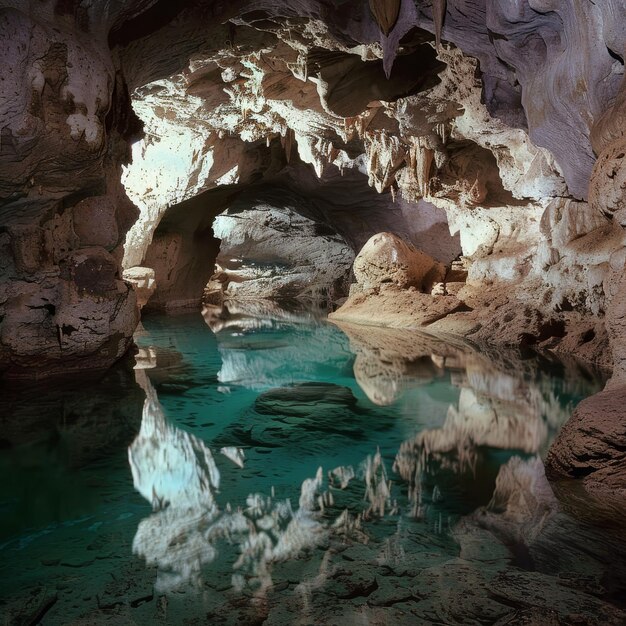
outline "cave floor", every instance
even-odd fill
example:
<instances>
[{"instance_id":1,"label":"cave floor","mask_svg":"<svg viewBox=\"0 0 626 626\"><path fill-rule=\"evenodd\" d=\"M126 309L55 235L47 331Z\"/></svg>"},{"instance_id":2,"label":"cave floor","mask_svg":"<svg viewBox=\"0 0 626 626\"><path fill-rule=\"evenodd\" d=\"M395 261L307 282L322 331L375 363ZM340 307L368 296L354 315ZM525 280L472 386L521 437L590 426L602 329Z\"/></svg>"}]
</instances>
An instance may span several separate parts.
<instances>
[{"instance_id":1,"label":"cave floor","mask_svg":"<svg viewBox=\"0 0 626 626\"><path fill-rule=\"evenodd\" d=\"M579 401L600 389L604 381L587 370L547 359L505 354L498 358L411 332L339 328L313 316L204 318L197 314L147 317L137 335L136 365L121 363L98 380L2 389L0 445L0 622L8 624L261 624L626 624L626 549L620 521L582 522L552 493L541 464L551 441Z\"/></svg>"}]
</instances>

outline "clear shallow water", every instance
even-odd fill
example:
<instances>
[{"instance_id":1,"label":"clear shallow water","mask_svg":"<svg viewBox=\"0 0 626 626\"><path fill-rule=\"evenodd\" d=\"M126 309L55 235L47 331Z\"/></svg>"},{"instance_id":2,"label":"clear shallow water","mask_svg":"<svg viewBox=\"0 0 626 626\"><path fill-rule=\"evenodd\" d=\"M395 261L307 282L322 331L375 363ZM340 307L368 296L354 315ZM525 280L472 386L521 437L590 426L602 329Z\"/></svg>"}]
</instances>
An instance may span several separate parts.
<instances>
[{"instance_id":1,"label":"clear shallow water","mask_svg":"<svg viewBox=\"0 0 626 626\"><path fill-rule=\"evenodd\" d=\"M622 623L623 544L611 529L583 525L565 512L543 477L542 456L578 401L601 388L601 381L581 367L509 354L486 354L415 333L333 325L287 314L257 319L231 313L148 318L138 335L137 369L124 363L97 381L34 389L5 388L0 437L0 614L7 623L182 623L489 623L551 613L563 621L579 613L583 623Z\"/></svg>"}]
</instances>

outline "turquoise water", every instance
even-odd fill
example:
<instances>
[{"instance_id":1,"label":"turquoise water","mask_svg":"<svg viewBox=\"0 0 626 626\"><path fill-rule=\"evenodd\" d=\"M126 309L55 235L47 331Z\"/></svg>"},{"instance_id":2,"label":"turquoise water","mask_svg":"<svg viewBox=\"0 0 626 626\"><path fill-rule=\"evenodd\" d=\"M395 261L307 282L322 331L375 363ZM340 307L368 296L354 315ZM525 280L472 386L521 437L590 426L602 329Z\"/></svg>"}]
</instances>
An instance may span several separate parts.
<instances>
[{"instance_id":1,"label":"turquoise water","mask_svg":"<svg viewBox=\"0 0 626 626\"><path fill-rule=\"evenodd\" d=\"M0 442L0 613L5 623L390 623L491 623L530 611L556 611L559 620L576 611L591 623L621 623L623 544L609 530L584 525L564 511L545 480L541 458L578 401L602 388L602 379L582 366L517 354L486 353L412 332L336 326L310 316L284 314L261 318L210 314L147 318L137 337L137 360L120 364L99 380L4 390Z\"/></svg>"}]
</instances>

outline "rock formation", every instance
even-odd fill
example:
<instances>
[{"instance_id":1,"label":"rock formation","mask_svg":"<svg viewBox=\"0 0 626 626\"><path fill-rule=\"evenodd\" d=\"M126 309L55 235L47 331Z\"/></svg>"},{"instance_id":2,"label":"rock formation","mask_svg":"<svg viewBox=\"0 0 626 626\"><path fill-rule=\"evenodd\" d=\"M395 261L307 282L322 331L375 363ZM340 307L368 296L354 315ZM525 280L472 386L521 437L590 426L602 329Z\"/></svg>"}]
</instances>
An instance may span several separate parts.
<instances>
[{"instance_id":1,"label":"rock formation","mask_svg":"<svg viewBox=\"0 0 626 626\"><path fill-rule=\"evenodd\" d=\"M211 302L255 297L295 297L333 308L349 295L350 264L373 234L393 233L395 250L412 247L437 261L433 276L378 277L356 264L357 286L339 314L345 318L463 335L478 343L528 347L571 353L616 370L610 394L597 399L600 411L609 397L619 399L626 366L624 261L626 246L624 202L626 5L620 0L591 3L518 0L512 3L411 0L330 3L325 0L185 1L172 6L157 0L73 2L0 0L0 46L3 62L0 86L0 373L28 377L107 367L127 351L138 316L134 283L144 306L165 309L199 305L206 285ZM562 436L548 471L567 474L564 463L591 434L583 428ZM587 469L596 474L618 457L605 450Z\"/></svg>"},{"instance_id":2,"label":"rock formation","mask_svg":"<svg viewBox=\"0 0 626 626\"><path fill-rule=\"evenodd\" d=\"M127 198L120 183L121 165L128 157L128 141L139 136L140 124L133 112L123 74L118 71L107 42L108 30L144 7L146 2L105 4L87 7L51 2L41 4L2 2L0 6L0 48L2 52L2 90L0 100L0 212L2 219L0 254L0 369L17 376L106 368L125 353L138 320L133 290L120 279L120 264L124 235L136 217L136 209Z\"/></svg>"}]
</instances>

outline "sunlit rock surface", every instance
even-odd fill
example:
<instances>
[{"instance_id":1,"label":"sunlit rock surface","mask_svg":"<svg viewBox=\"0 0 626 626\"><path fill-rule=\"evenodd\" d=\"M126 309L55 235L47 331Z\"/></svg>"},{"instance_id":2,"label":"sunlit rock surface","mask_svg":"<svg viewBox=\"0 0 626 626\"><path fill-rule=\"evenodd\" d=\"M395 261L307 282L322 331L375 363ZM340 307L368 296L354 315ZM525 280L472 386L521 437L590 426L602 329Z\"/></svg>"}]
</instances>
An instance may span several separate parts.
<instances>
[{"instance_id":1,"label":"sunlit rock surface","mask_svg":"<svg viewBox=\"0 0 626 626\"><path fill-rule=\"evenodd\" d=\"M212 277L205 295L205 301L236 299L296 299L330 303L346 294L354 255L350 247L325 220L305 198L289 194L288 190L277 188L258 197L244 195L214 219L213 232L220 241L220 250L216 259L217 272Z\"/></svg>"},{"instance_id":2,"label":"sunlit rock surface","mask_svg":"<svg viewBox=\"0 0 626 626\"><path fill-rule=\"evenodd\" d=\"M445 270L443 266L424 253L415 249L401 239L391 233L380 233L370 238L355 259L353 268L356 281L361 289L368 289L384 283L392 283L402 288L412 287L429 291L433 283L442 281L445 275Z\"/></svg>"}]
</instances>

